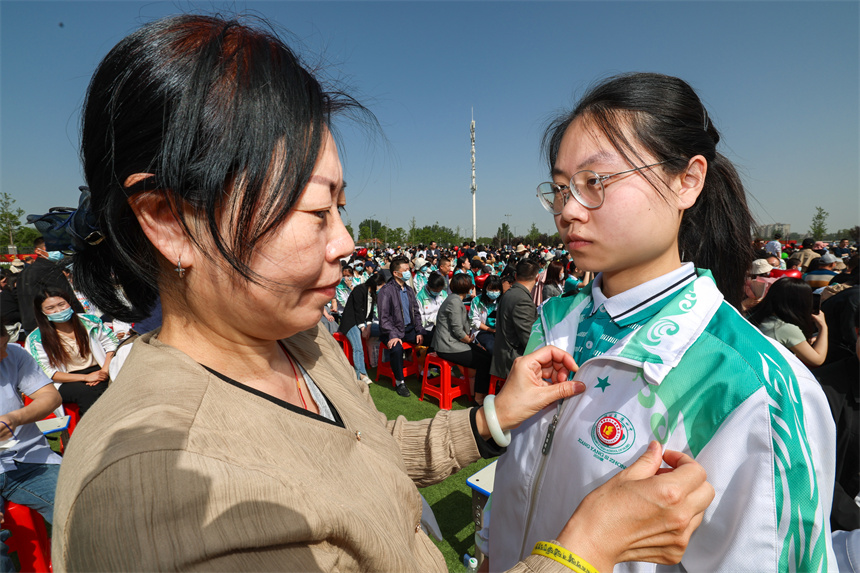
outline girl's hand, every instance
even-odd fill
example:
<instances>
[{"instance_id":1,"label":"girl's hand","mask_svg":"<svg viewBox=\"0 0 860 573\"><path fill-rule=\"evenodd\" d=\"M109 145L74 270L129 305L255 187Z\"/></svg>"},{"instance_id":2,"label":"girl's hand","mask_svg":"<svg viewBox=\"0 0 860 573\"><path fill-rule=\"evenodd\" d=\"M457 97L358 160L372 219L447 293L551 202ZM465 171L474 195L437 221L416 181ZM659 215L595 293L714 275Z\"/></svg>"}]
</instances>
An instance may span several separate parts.
<instances>
[{"instance_id":1,"label":"girl's hand","mask_svg":"<svg viewBox=\"0 0 860 573\"><path fill-rule=\"evenodd\" d=\"M819 313L812 314L812 317L816 324L820 332L821 332L827 329L826 319L823 312L819 311Z\"/></svg>"}]
</instances>

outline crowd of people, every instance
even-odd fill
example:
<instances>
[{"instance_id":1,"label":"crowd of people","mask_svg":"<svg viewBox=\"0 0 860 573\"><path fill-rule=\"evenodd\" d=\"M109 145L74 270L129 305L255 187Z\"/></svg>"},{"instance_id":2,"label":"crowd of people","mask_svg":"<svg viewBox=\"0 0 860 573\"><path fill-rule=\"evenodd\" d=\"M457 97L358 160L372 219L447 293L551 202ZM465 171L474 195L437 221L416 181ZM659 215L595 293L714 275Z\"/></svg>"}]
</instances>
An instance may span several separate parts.
<instances>
[{"instance_id":1,"label":"crowd of people","mask_svg":"<svg viewBox=\"0 0 860 573\"><path fill-rule=\"evenodd\" d=\"M32 264L17 261L0 276L0 375L2 498L34 507L53 525L53 568L58 571L160 569L442 571L445 563L421 527L422 503L416 487L437 483L478 459L499 456L494 494L478 539L490 571L653 571L654 564L679 564L684 570L835 570L857 547L860 524L858 245L750 239L751 217L736 169L715 149L721 137L695 91L681 79L657 74L624 74L597 84L546 129L544 149L552 180L538 185L537 198L554 219L561 244L355 247L339 216L347 197L337 147L328 125L339 110L366 111L342 93L327 92L282 41L269 32L213 17L186 15L152 21L119 42L94 73L83 112L82 158L90 192L85 245L68 258L38 240ZM397 395L410 399L404 359L423 348L460 367L471 377L473 404L420 421L386 420L372 404L366 362L389 361ZM62 459L53 453L33 424L63 403L79 405L83 417ZM350 340L352 365L333 338L336 332ZM10 565L0 533L0 568Z\"/></svg>"}]
</instances>

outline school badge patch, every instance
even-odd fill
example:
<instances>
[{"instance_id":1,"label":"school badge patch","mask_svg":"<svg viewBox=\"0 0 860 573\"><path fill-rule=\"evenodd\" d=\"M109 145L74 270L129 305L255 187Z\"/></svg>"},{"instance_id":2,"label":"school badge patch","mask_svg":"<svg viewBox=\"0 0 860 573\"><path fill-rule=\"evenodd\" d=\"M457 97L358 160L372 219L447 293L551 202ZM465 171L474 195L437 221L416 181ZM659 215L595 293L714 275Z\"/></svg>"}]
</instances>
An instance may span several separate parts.
<instances>
[{"instance_id":1,"label":"school badge patch","mask_svg":"<svg viewBox=\"0 0 860 573\"><path fill-rule=\"evenodd\" d=\"M591 434L592 441L597 448L606 453L615 455L625 452L631 448L635 441L635 429L629 418L618 412L613 411L603 414L592 427Z\"/></svg>"}]
</instances>

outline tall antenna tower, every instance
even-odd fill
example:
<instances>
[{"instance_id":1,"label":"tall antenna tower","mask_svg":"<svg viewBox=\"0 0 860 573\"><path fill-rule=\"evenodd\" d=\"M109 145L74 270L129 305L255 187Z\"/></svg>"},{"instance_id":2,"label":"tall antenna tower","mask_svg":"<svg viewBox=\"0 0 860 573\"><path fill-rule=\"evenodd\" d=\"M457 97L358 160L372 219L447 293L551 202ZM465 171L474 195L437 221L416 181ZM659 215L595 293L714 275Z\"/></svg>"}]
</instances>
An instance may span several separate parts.
<instances>
[{"instance_id":1,"label":"tall antenna tower","mask_svg":"<svg viewBox=\"0 0 860 573\"><path fill-rule=\"evenodd\" d=\"M474 112L472 107L472 118L470 127L471 137L471 163L472 167L471 176L472 210L472 240L477 242L476 221L476 189L475 166L475 129Z\"/></svg>"}]
</instances>

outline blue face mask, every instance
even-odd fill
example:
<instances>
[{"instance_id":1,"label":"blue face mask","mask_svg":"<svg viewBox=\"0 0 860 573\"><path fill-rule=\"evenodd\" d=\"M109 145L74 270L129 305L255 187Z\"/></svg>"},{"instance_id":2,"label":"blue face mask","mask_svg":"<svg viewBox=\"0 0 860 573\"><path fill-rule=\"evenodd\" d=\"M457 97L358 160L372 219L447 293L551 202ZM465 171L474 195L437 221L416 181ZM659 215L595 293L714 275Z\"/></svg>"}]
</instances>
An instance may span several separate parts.
<instances>
[{"instance_id":1,"label":"blue face mask","mask_svg":"<svg viewBox=\"0 0 860 573\"><path fill-rule=\"evenodd\" d=\"M72 317L74 313L73 309L71 307L67 308L67 309L50 314L46 314L46 318L50 321L60 323L69 321Z\"/></svg>"},{"instance_id":2,"label":"blue face mask","mask_svg":"<svg viewBox=\"0 0 860 573\"><path fill-rule=\"evenodd\" d=\"M502 292L498 291L488 291L487 294L490 299L494 300L498 299Z\"/></svg>"},{"instance_id":3,"label":"blue face mask","mask_svg":"<svg viewBox=\"0 0 860 573\"><path fill-rule=\"evenodd\" d=\"M412 277L411 272L409 271L404 271L402 274L402 280L405 282L409 281Z\"/></svg>"},{"instance_id":4,"label":"blue face mask","mask_svg":"<svg viewBox=\"0 0 860 573\"><path fill-rule=\"evenodd\" d=\"M62 260L64 257L63 253L60 251L48 251L47 254L48 255L48 259L54 262L58 262Z\"/></svg>"},{"instance_id":5,"label":"blue face mask","mask_svg":"<svg viewBox=\"0 0 860 573\"><path fill-rule=\"evenodd\" d=\"M437 298L441 293L441 291L433 291L428 289L428 292L433 299Z\"/></svg>"}]
</instances>

